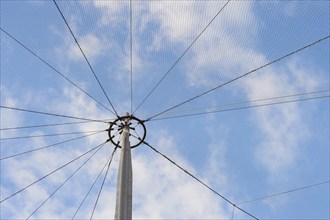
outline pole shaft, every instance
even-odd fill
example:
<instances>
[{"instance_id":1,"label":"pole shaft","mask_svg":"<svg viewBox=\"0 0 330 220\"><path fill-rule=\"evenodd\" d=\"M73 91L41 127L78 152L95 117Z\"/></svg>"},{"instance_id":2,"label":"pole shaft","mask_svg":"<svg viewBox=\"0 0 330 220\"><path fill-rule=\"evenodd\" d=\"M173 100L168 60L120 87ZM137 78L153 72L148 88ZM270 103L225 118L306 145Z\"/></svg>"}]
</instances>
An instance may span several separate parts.
<instances>
[{"instance_id":1,"label":"pole shaft","mask_svg":"<svg viewBox=\"0 0 330 220\"><path fill-rule=\"evenodd\" d=\"M132 220L132 168L131 153L131 149L129 139L129 128L126 124L123 129L121 145L121 152L118 171L117 184L116 204L115 215L116 220Z\"/></svg>"}]
</instances>

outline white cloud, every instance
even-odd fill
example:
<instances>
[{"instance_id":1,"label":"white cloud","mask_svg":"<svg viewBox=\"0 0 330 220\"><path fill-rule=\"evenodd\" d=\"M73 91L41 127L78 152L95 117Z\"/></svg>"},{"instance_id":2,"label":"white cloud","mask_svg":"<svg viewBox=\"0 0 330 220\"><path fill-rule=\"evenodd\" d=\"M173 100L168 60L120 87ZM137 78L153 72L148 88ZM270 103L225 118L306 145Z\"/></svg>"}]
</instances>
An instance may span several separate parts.
<instances>
[{"instance_id":1,"label":"white cloud","mask_svg":"<svg viewBox=\"0 0 330 220\"><path fill-rule=\"evenodd\" d=\"M82 50L90 63L92 64L104 55L106 51L111 49L112 47L111 41L110 41L101 35L97 35L91 32L87 33L81 33L82 28L80 25L82 17L71 15L69 21L69 25L75 36ZM77 62L85 62L85 59L78 46L66 26L63 32L63 29L59 30L56 26L50 26L49 28L51 32L59 38L63 40L62 44L52 49L57 61L61 64L56 68L59 68L60 72L69 72L70 66Z\"/></svg>"},{"instance_id":2,"label":"white cloud","mask_svg":"<svg viewBox=\"0 0 330 220\"><path fill-rule=\"evenodd\" d=\"M192 42L224 5L226 2L181 2L177 4L173 4L170 2L151 2L149 8L150 15L148 22L158 22L159 28L154 35L155 39L164 39L174 43L183 43L188 44ZM252 13L251 14L252 3L248 2L235 2L233 1L228 4L216 18L203 34L207 36L203 39L208 39L214 44L214 42L210 39L208 34L218 29L222 29L234 35L238 33L233 30L239 30L245 34L248 30L241 30L243 28L254 23L255 19Z\"/></svg>"},{"instance_id":3,"label":"white cloud","mask_svg":"<svg viewBox=\"0 0 330 220\"><path fill-rule=\"evenodd\" d=\"M269 172L271 181L275 184L275 179L284 181L290 175L290 171L295 165L299 156L300 151L299 147L308 136L310 132L308 126L305 122L303 116L305 112L297 102L284 105L260 108L254 110L253 118L260 131L260 143L256 151L256 157L260 164ZM315 78L315 74L302 67L297 70L295 62L289 62L287 71L283 70L277 71L278 70L267 69L245 79L244 86L250 100L254 100L263 97L274 97L288 94L292 94L311 91L315 89L321 82ZM278 178L280 176L283 178Z\"/></svg>"},{"instance_id":4,"label":"white cloud","mask_svg":"<svg viewBox=\"0 0 330 220\"><path fill-rule=\"evenodd\" d=\"M228 183L229 177L227 164L228 166L227 152L228 148L227 141L226 141L230 133L230 126L224 123L215 123L217 115L211 114L206 117L205 123L208 125L200 128L200 135L206 135L207 142L205 142L206 159L203 167L204 173L204 177L207 178L210 184L216 186L216 189L221 189L220 193L224 195L228 193L230 186Z\"/></svg>"},{"instance_id":5,"label":"white cloud","mask_svg":"<svg viewBox=\"0 0 330 220\"><path fill-rule=\"evenodd\" d=\"M104 44L101 39L92 34L88 34L80 38L78 42L88 59L92 61L95 60L101 56L106 48L109 46L109 43ZM79 61L83 59L84 59L82 54L77 45L75 44L69 44L71 45L68 52L67 53L70 59L74 61Z\"/></svg>"},{"instance_id":6,"label":"white cloud","mask_svg":"<svg viewBox=\"0 0 330 220\"><path fill-rule=\"evenodd\" d=\"M183 218L228 218L230 212L223 207L224 201L222 200L193 179L163 158L148 150L143 153L134 154L133 161L134 194L133 203L134 207L133 212L134 218L168 218L172 219ZM19 183L18 188L21 188L27 184L35 180L37 176L42 176L47 170L36 166L47 163L49 167L57 167L78 153L70 149L65 150L35 153L32 159L19 162L15 161L11 164L12 173L16 176L9 178L15 183ZM47 203L35 215L36 218L57 218L62 217L66 218L74 212L78 202L74 202L72 207L62 203L69 200L65 196L70 195L71 199L84 196L81 192L87 192L85 185L80 180L76 181L72 180L69 184L71 190L67 191L68 188L61 189L53 199ZM13 209L13 216L28 216L33 211L37 204L40 204L75 168L66 169L46 180L47 184L41 184L28 190L23 195L25 201L31 201L29 207L25 207L26 212L21 212L17 209ZM115 181L117 173L116 169L118 161L118 156L112 163L110 175L107 182L112 184L106 184L102 194L94 216L96 218L107 218L112 217L114 213L115 189ZM160 135L151 139L156 138L155 147L169 156L189 171L195 173L194 169L189 162L182 158L175 148L177 145L172 136L167 135L164 130ZM88 163L87 170L89 178L95 176L103 165L99 162L104 160L104 154L99 157L92 162ZM78 216L81 218L88 218L91 210L85 209ZM24 182L20 181L22 177L26 178ZM64 208L66 210L60 213L59 210ZM5 207L11 206L9 202ZM94 200L89 202L91 206ZM41 172L38 175L35 171ZM205 182L209 181L201 178ZM53 155L49 158L47 155Z\"/></svg>"},{"instance_id":7,"label":"white cloud","mask_svg":"<svg viewBox=\"0 0 330 220\"><path fill-rule=\"evenodd\" d=\"M253 11L253 2L244 2L243 4L236 2L231 2L202 36L194 45L191 49L192 51L191 61L187 62L186 65L188 70L186 74L188 83L192 86L197 87L202 86L208 88L216 86L260 65L264 63L266 59L263 54L259 53L252 48L255 46L255 39L257 39L258 27L259 21Z\"/></svg>"},{"instance_id":8,"label":"white cloud","mask_svg":"<svg viewBox=\"0 0 330 220\"><path fill-rule=\"evenodd\" d=\"M99 25L103 26L106 25L115 25L119 23L123 18L122 14L127 7L129 6L128 2L124 1L114 1L110 2L106 1L93 0L93 2L92 2L94 6L95 7L100 10L101 14L102 12L101 19Z\"/></svg>"},{"instance_id":9,"label":"white cloud","mask_svg":"<svg viewBox=\"0 0 330 220\"><path fill-rule=\"evenodd\" d=\"M76 89L72 88L64 87L63 90L63 95L61 100L56 100L50 103L50 108L53 112L57 112L60 114L75 116L92 119L97 119L104 120L113 118L114 116L109 112L100 108L96 103L96 102L90 99L85 95ZM109 125L105 123L90 123L86 124L77 124L75 127L76 131L94 131L103 130L107 129ZM99 139L101 135L94 135L87 138L89 144L95 144L100 143ZM73 132L70 127L68 128L61 127L59 131L64 132ZM104 141L108 137L104 135ZM86 135L91 133L85 133Z\"/></svg>"},{"instance_id":10,"label":"white cloud","mask_svg":"<svg viewBox=\"0 0 330 220\"><path fill-rule=\"evenodd\" d=\"M214 23L208 29L192 48L192 55L187 55L190 60L185 63L188 83L194 87L200 87L211 88L262 65L269 61L264 54L256 50L254 41L258 38L258 24L263 25L254 14L252 2L233 2L228 5ZM308 134L308 128L303 121L302 113L297 103L284 106L268 108L260 108L253 111L253 116L256 120L256 124L265 138L256 150L257 159L269 173L271 177L281 172L285 175L289 175L286 168L294 165L298 156L298 145L303 142L302 137ZM282 73L275 71L270 68L254 73L240 81L240 86L235 88L245 93L250 101L261 97L272 97L283 94L290 94L301 91L309 91L320 85L321 80L313 76L310 69L299 66L297 62L286 62ZM205 20L205 13L214 15L214 8L205 6L204 11L200 13L195 12L198 8L191 4L175 8L157 4L155 7L151 6L151 13L155 13L152 18L159 22L159 29L154 39L165 39L176 43L185 44L196 30L200 30L203 26L200 21ZM175 17L176 21L170 21ZM178 14L179 9L182 13Z\"/></svg>"},{"instance_id":11,"label":"white cloud","mask_svg":"<svg viewBox=\"0 0 330 220\"><path fill-rule=\"evenodd\" d=\"M313 68L313 66L310 62L303 61L298 58L297 58L287 62L287 64L288 72L293 75L296 88L305 91L312 91L316 89L321 86L325 88L326 88L327 84L327 80L324 76L324 72L315 68Z\"/></svg>"},{"instance_id":12,"label":"white cloud","mask_svg":"<svg viewBox=\"0 0 330 220\"><path fill-rule=\"evenodd\" d=\"M228 211L222 208L223 201L196 181L162 157L152 153L135 155L133 162L134 166L135 185L134 192L135 205L138 207L134 213L135 218L165 218L169 219L188 218L198 219L199 218L215 218L220 219L228 217ZM176 144L172 137L162 133L154 144L156 148L175 161L190 172L198 176L191 165L185 159L181 157L175 149ZM207 180L201 178L203 182L207 182Z\"/></svg>"},{"instance_id":13,"label":"white cloud","mask_svg":"<svg viewBox=\"0 0 330 220\"><path fill-rule=\"evenodd\" d=\"M3 128L17 127L22 125L23 119L22 115L15 112L11 110L1 109L0 119L0 127ZM14 107L18 107L17 104L21 102L15 98L5 87L6 86L1 85L0 89L1 93L1 105L5 106ZM3 138L7 137L7 133L2 131L1 132L1 137ZM14 136L18 133L16 131L12 131L10 135ZM10 137L9 134L8 137Z\"/></svg>"},{"instance_id":14,"label":"white cloud","mask_svg":"<svg viewBox=\"0 0 330 220\"><path fill-rule=\"evenodd\" d=\"M74 141L64 145L60 145L23 155L15 158L11 158L1 162L2 171L1 180L1 199L28 185L38 179L66 163L74 158L79 156L90 148L94 147L107 139L107 135L105 131L102 136L98 135L83 139L84 143ZM18 195L1 204L1 208L5 210L4 215L14 218L19 218L26 217L52 193L76 168L83 160L79 160L74 166L69 166L41 181L35 186L30 187ZM64 87L61 101L55 98L48 102L47 108L52 112L69 115L85 115L86 117L104 119L109 116L98 110L94 102L89 100L85 95L73 88L71 89ZM72 213L72 209L67 209L60 213L59 210L64 209L63 201L71 201L66 196L73 192L71 188L64 196L60 191L37 212L35 218L48 216L51 218L66 217ZM19 152L34 149L73 138L72 136L61 136L53 140L41 138L34 138L22 143L20 148L14 148ZM59 133L94 130L101 130L107 128L107 124L99 123L90 123L68 126L61 126L53 128L50 133ZM99 155L95 157L99 160L89 162L88 166L87 173L94 174L99 171L99 161L103 161L105 155ZM16 111L15 113L0 111L9 121L20 118ZM72 187L80 194L82 189L80 180L74 184L68 183ZM49 132L44 132L41 128L28 133L28 135L41 135ZM15 103L7 93L5 103L11 106L15 106ZM7 145L3 143L1 147L13 147L12 142ZM11 155L10 150L6 150L6 155ZM39 102L33 107L37 109ZM85 134L79 134L80 137ZM24 103L20 107L24 107ZM3 180L6 180L4 184Z\"/></svg>"},{"instance_id":15,"label":"white cloud","mask_svg":"<svg viewBox=\"0 0 330 220\"><path fill-rule=\"evenodd\" d=\"M173 42L185 42L195 28L198 29L200 26L198 21L198 17L192 16L196 14L196 8L195 10L194 5L186 2L181 3L179 6L172 4L169 2L161 2L160 4L157 2L151 2L149 8L151 14L149 18L154 22L159 22L159 30L155 37L158 38L157 34L162 36L161 38L169 40Z\"/></svg>"},{"instance_id":16,"label":"white cloud","mask_svg":"<svg viewBox=\"0 0 330 220\"><path fill-rule=\"evenodd\" d=\"M269 62L266 55L255 49L259 31L258 27L264 24L256 16L253 7L254 2L231 2L202 36L193 46L190 51L182 61L186 68L187 81L191 87L200 87L211 88L262 65ZM299 157L299 147L310 132L303 118L303 112L297 103L283 106L277 106L269 108L261 108L252 110L252 117L255 124L264 138L260 138L261 143L254 149L258 166L262 165L268 174L271 181L281 172L283 180L290 175L289 167L294 167ZM144 16L150 19L143 18L146 26L152 22L157 24L153 45L158 50L165 46L164 42L170 42L174 45L188 45L205 25L200 21L208 21L207 17L215 14L218 9L211 4L198 7L194 4L183 3L175 5L165 2L160 4L151 3L148 9L150 14ZM299 60L284 61L284 67L276 71L271 68L265 69L244 78L237 84L235 92L241 91L249 100L253 100L265 97L273 97L281 95L312 91L323 83L321 78L317 78L316 70L299 65ZM211 152L214 158L218 152ZM213 166L219 167L219 163ZM290 7L292 12L294 7Z\"/></svg>"}]
</instances>

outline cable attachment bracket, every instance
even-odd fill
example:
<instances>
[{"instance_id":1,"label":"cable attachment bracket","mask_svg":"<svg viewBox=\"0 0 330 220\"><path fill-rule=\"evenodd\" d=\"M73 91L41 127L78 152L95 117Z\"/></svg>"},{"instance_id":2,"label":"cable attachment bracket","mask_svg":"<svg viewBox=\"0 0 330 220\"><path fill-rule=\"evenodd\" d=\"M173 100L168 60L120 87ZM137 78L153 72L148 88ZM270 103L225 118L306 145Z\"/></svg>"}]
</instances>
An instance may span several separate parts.
<instances>
[{"instance_id":1,"label":"cable attachment bracket","mask_svg":"<svg viewBox=\"0 0 330 220\"><path fill-rule=\"evenodd\" d=\"M127 114L124 116L118 117L118 118L111 122L109 122L109 128L107 129L108 133L109 139L116 147L121 148L120 144L121 136L125 127L128 128L129 132L133 131L138 136L137 140L136 138L131 140L130 141L131 148L134 148L138 146L144 142L147 133L146 128L143 121L136 117L132 115ZM131 136L131 134L128 135Z\"/></svg>"}]
</instances>

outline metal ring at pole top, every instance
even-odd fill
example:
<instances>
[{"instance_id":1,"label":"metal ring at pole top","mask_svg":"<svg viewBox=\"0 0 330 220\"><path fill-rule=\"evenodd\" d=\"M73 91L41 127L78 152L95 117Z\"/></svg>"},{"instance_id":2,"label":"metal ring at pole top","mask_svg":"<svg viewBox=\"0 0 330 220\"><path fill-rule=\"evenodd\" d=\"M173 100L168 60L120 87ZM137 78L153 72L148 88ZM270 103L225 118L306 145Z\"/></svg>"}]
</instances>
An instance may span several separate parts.
<instances>
[{"instance_id":1,"label":"metal ring at pole top","mask_svg":"<svg viewBox=\"0 0 330 220\"><path fill-rule=\"evenodd\" d=\"M108 131L109 140L117 147L121 148L120 143L120 137L123 131L124 127L128 127L130 132L130 136L134 136L137 141L137 142L131 146L129 147L134 148L138 146L142 143L144 142L146 135L146 128L143 122L143 121L132 115L125 115L127 116L122 116L117 118L117 119L112 122L110 122L110 125ZM136 135L131 134L131 131L135 131Z\"/></svg>"}]
</instances>

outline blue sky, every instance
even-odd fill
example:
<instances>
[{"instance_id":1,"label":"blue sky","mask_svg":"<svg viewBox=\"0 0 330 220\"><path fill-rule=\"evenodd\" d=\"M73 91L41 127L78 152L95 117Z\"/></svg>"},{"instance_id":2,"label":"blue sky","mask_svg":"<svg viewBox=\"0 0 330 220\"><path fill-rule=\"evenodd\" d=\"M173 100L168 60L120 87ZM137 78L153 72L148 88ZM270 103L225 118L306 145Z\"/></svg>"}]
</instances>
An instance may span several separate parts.
<instances>
[{"instance_id":1,"label":"blue sky","mask_svg":"<svg viewBox=\"0 0 330 220\"><path fill-rule=\"evenodd\" d=\"M329 219L330 194L329 187L330 173L329 112L329 38L154 118L146 123L147 131L146 141L243 209L261 219ZM119 116L131 111L131 90L134 111L154 87L155 89L134 114L137 118L146 119L165 110L329 35L330 1L231 1L205 30L199 35L227 1L132 1L132 28L130 28L130 1L59 1L58 4ZM64 22L53 1L1 1L1 106L108 121L115 118L113 114L78 89L57 73L64 75L106 107L112 109ZM107 140L107 132L101 133L4 160L8 156L72 139L108 128L108 123L92 122L22 129L5 129L14 127L73 122L81 122L81 120L10 110L1 107L1 200ZM132 151L133 163L133 219L233 219L250 219L247 215L232 206L143 144ZM30 219L71 219L85 195L115 148L107 142L56 194L32 215ZM88 158L89 154L9 199L0 203L1 219L26 219ZM93 218L98 219L112 219L114 215L116 179L119 153L116 152ZM104 171L75 217L75 219L89 219L102 181ZM318 183L324 183L317 186L249 203L242 202ZM9 140L5 138L26 136L69 133L82 132L77 134L28 138ZM132 56L130 44L130 29L132 33ZM130 85L132 57L132 88ZM155 88L158 82L166 74L164 80ZM18 44L8 33L26 47ZM26 48L40 57L42 61L32 54ZM176 118L197 113L204 114Z\"/></svg>"}]
</instances>

